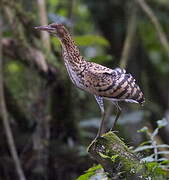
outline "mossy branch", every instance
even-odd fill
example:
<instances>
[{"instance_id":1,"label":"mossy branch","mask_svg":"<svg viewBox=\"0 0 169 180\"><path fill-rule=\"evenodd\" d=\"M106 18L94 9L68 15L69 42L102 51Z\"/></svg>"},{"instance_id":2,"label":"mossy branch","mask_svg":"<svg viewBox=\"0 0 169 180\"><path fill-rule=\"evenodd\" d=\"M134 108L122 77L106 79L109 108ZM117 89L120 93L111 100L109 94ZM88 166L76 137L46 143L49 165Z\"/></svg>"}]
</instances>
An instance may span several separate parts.
<instances>
[{"instance_id":1,"label":"mossy branch","mask_svg":"<svg viewBox=\"0 0 169 180\"><path fill-rule=\"evenodd\" d=\"M159 172L159 174L154 171L150 168L144 163L141 163L139 159L136 154L133 153L125 144L116 134L112 132L108 132L101 137L91 143L92 144L88 147L88 151L93 158L100 164L101 164L105 171L111 179L131 179L129 180L136 179L144 179L150 177L150 178L167 179L168 175L168 173L165 174L164 171L161 175Z\"/></svg>"}]
</instances>

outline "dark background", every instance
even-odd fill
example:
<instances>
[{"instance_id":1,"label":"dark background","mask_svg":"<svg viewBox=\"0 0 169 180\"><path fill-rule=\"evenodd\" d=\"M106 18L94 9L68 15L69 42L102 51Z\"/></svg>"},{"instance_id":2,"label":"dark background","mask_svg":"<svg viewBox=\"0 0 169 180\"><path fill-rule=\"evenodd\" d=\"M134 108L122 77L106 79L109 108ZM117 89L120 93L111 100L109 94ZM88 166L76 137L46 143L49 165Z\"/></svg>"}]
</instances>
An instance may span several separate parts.
<instances>
[{"instance_id":1,"label":"dark background","mask_svg":"<svg viewBox=\"0 0 169 180\"><path fill-rule=\"evenodd\" d=\"M71 180L75 179L91 166L96 163L88 154L86 150L89 145L96 135L100 121L100 111L93 96L74 87L70 81L61 56L61 49L58 40L54 37L50 37L43 32L35 31L32 27L40 25L45 25L53 22L64 23L72 33L76 42L80 49L82 54L89 60L106 66L112 68L119 66L124 68L134 76L145 95L146 101L145 106L142 107L136 104L125 103L121 103L122 113L117 125L118 135L123 138L128 145L135 147L145 140L146 137L136 131L146 125L152 132L156 125L156 121L165 118L169 120L169 46L167 38L169 38L169 5L168 0L161 0L147 1L148 5L155 16L147 13L142 5L142 0L133 1L129 0L51 0L46 1L44 0L0 0L0 19L1 25L0 29L1 33L0 42L1 46L0 53L2 63L0 71L1 80L0 85L0 99L1 103L0 116L0 178L5 180L18 179L17 159L14 158L19 156L20 162L20 167L27 179L35 180L50 180L54 179L61 180ZM107 115L106 132L111 128L116 110L111 104L106 103ZM160 142L169 144L169 126L167 126L160 131L158 137ZM12 143L14 139L15 144Z\"/></svg>"}]
</instances>

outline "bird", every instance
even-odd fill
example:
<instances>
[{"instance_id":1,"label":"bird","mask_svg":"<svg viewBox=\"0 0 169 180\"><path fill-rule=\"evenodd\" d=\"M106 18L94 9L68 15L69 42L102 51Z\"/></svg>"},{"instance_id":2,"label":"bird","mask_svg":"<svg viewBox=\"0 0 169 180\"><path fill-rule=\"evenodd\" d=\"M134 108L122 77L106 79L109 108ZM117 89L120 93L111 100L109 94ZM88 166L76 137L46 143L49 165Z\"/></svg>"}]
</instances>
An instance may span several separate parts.
<instances>
[{"instance_id":1,"label":"bird","mask_svg":"<svg viewBox=\"0 0 169 180\"><path fill-rule=\"evenodd\" d=\"M131 74L126 74L126 70L118 67L114 69L109 68L91 61L87 61L80 53L79 49L76 44L71 34L66 27L62 24L57 23L53 23L48 25L34 27L37 30L45 31L59 39L62 49L62 54L65 66L67 70L69 76L71 80L74 85L82 90L94 95L96 101L100 107L102 119L96 137L96 139L103 134L103 127L105 119L105 115L104 100L108 100L115 105L117 109L117 113L114 122L114 124L111 129L112 130L116 123L121 113L121 108L118 103L120 101L130 102L134 103L138 103L142 106L145 101L144 95L139 86L137 85L135 80Z\"/></svg>"}]
</instances>

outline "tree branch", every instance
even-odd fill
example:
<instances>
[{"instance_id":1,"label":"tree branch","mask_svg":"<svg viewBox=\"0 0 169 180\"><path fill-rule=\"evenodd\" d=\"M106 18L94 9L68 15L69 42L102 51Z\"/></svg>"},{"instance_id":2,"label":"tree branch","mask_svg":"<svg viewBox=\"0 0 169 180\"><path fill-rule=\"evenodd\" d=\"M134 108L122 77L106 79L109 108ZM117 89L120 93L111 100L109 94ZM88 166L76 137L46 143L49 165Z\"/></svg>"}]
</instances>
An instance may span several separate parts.
<instances>
[{"instance_id":1,"label":"tree branch","mask_svg":"<svg viewBox=\"0 0 169 180\"><path fill-rule=\"evenodd\" d=\"M45 0L37 0L38 9L39 17L40 25L47 25L48 23L46 8ZM39 32L41 33L41 36L42 42L44 46L44 48L48 50L49 52L51 48L50 45L50 38L48 33L44 31Z\"/></svg>"},{"instance_id":2,"label":"tree branch","mask_svg":"<svg viewBox=\"0 0 169 180\"><path fill-rule=\"evenodd\" d=\"M26 180L22 167L20 163L18 155L16 149L13 136L12 133L8 119L8 115L7 113L5 101L4 96L3 78L3 76L2 69L3 71L2 64L3 66L2 59L2 45L1 38L2 40L1 30L0 32L0 102L1 116L3 123L4 128L6 135L9 147L10 152L12 156L16 169L18 176L19 179L22 180ZM2 29L2 25L0 20L0 29Z\"/></svg>"},{"instance_id":3,"label":"tree branch","mask_svg":"<svg viewBox=\"0 0 169 180\"><path fill-rule=\"evenodd\" d=\"M6 0L3 0L1 6L6 18L7 18L10 25L10 27L16 40L15 40L9 44L8 45L12 45L10 44L17 46L17 51L19 51L20 59L24 59L30 63L33 58L33 62L41 69L46 72L48 71L48 69L44 54L42 52L35 48L32 48L32 47L29 43L25 34L25 30L23 26L22 22L20 22L20 18L19 20L16 15L17 13L17 8L16 10L14 5L13 7L13 1L10 2L10 4L6 3ZM9 43L9 41L5 42L7 43L7 42Z\"/></svg>"},{"instance_id":4,"label":"tree branch","mask_svg":"<svg viewBox=\"0 0 169 180\"><path fill-rule=\"evenodd\" d=\"M123 48L121 59L119 64L121 65L118 65L122 68L126 68L128 59L129 59L134 40L136 34L137 22L137 8L135 4L135 3L129 8L129 12L130 12L128 21L127 30L126 36ZM129 5L131 4L130 2Z\"/></svg>"},{"instance_id":5,"label":"tree branch","mask_svg":"<svg viewBox=\"0 0 169 180\"><path fill-rule=\"evenodd\" d=\"M158 20L153 11L146 2L145 0L136 0L136 1L140 6L142 9L147 15L148 16L155 27L160 41L165 50L168 57L169 57L169 43L167 39L167 36L164 31L161 25Z\"/></svg>"},{"instance_id":6,"label":"tree branch","mask_svg":"<svg viewBox=\"0 0 169 180\"><path fill-rule=\"evenodd\" d=\"M2 49L4 56L5 56L12 59L18 59L22 61L23 63L28 64L31 68L34 67L36 68L38 73L42 76L46 78L47 80L52 82L52 81L56 80L57 76L59 75L59 71L53 66L47 63L46 62L44 58L44 54L39 50L35 48L32 48L32 47L28 49L26 48L24 49L20 48L20 45L18 41L14 39L8 38L3 38L2 41ZM42 62L41 60L42 58Z\"/></svg>"},{"instance_id":7,"label":"tree branch","mask_svg":"<svg viewBox=\"0 0 169 180\"><path fill-rule=\"evenodd\" d=\"M23 110L16 99L14 97L10 90L5 84L4 82L4 91L6 106L8 112L15 120L18 125L19 125L22 132L25 132L29 130L29 131L33 131L32 130L34 126L34 124L31 129L29 124L28 126L29 122L30 124L30 119L25 115L27 114L23 112Z\"/></svg>"},{"instance_id":8,"label":"tree branch","mask_svg":"<svg viewBox=\"0 0 169 180\"><path fill-rule=\"evenodd\" d=\"M168 179L168 175L167 171L163 170L166 174L164 176L158 172L154 172L156 171L152 169L155 167L149 168L151 167L147 168L146 164L140 162L139 158L129 149L119 137L112 132L108 132L101 137L94 141L93 141L91 145L89 146L88 151L93 158L100 164L102 165L103 169L107 172L109 177L112 179L118 180L123 179L130 180L143 179L147 179L148 177L152 179L157 179L162 178L160 179L166 180Z\"/></svg>"},{"instance_id":9,"label":"tree branch","mask_svg":"<svg viewBox=\"0 0 169 180\"><path fill-rule=\"evenodd\" d=\"M145 170L145 166L139 162L139 160L134 153L131 152L128 148L114 133L110 132L92 143L89 148L89 152L95 160L101 164L105 171L109 173L109 175L112 179L116 179L124 177L127 178L132 178L134 175L134 178L138 178Z\"/></svg>"}]
</instances>

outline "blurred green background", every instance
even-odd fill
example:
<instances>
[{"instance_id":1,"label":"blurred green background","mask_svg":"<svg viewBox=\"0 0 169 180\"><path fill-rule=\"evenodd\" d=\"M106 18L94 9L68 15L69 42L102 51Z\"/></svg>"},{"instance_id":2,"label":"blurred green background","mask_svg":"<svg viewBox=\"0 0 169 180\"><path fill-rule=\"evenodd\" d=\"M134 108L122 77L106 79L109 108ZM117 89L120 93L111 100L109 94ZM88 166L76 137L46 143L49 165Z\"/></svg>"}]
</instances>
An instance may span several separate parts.
<instances>
[{"instance_id":1,"label":"blurred green background","mask_svg":"<svg viewBox=\"0 0 169 180\"><path fill-rule=\"evenodd\" d=\"M136 131L146 125L153 131L156 127L156 121L165 118L169 121L169 52L163 43L160 39L161 35L152 21L139 4L134 1L128 0L31 0L0 0L0 16L2 37L1 38L3 69L3 75L4 95L8 118L16 147L24 173L27 179L35 180L74 180L92 165L96 163L88 154L86 150L89 145L96 135L100 122L100 110L93 96L74 87L70 81L63 62L59 41L54 37L50 37L44 33L35 31L33 27L54 22L65 24L72 34L83 55L89 60L103 65L112 68L119 66L123 67L135 78L145 95L146 101L145 105L141 108L138 104L120 103L122 114L117 125L118 134L130 146L138 146L146 137ZM5 180L18 179L15 167L6 138L6 130L0 120L0 178ZM169 37L169 4L168 0L149 0L147 2L158 20L166 37L165 42ZM107 131L111 128L116 111L115 107L106 102L107 116L106 126L105 130ZM161 129L158 136L161 142L169 144L169 125ZM0 109L0 119L2 119L3 114Z\"/></svg>"}]
</instances>

